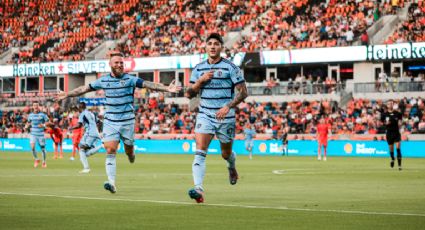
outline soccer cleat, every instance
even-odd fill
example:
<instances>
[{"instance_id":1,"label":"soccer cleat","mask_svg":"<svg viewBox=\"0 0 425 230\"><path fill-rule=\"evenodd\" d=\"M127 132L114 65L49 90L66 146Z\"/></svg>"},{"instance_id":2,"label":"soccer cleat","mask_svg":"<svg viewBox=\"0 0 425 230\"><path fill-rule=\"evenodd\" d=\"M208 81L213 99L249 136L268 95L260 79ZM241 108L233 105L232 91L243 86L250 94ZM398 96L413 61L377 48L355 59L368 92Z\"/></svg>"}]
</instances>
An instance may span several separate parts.
<instances>
[{"instance_id":1,"label":"soccer cleat","mask_svg":"<svg viewBox=\"0 0 425 230\"><path fill-rule=\"evenodd\" d=\"M46 162L43 162L42 164L42 168L47 168L47 166Z\"/></svg>"},{"instance_id":2,"label":"soccer cleat","mask_svg":"<svg viewBox=\"0 0 425 230\"><path fill-rule=\"evenodd\" d=\"M115 185L112 184L107 181L104 183L104 187L106 191L107 190L114 194L117 191Z\"/></svg>"},{"instance_id":3,"label":"soccer cleat","mask_svg":"<svg viewBox=\"0 0 425 230\"><path fill-rule=\"evenodd\" d=\"M91 170L89 169L84 169L78 172L81 174L85 174L90 173Z\"/></svg>"},{"instance_id":4,"label":"soccer cleat","mask_svg":"<svg viewBox=\"0 0 425 230\"><path fill-rule=\"evenodd\" d=\"M52 158L56 160L57 159L58 159L57 155L56 155Z\"/></svg>"},{"instance_id":5,"label":"soccer cleat","mask_svg":"<svg viewBox=\"0 0 425 230\"><path fill-rule=\"evenodd\" d=\"M34 163L34 168L38 167L38 166L40 162L40 160L35 160Z\"/></svg>"},{"instance_id":6,"label":"soccer cleat","mask_svg":"<svg viewBox=\"0 0 425 230\"><path fill-rule=\"evenodd\" d=\"M193 188L188 191L188 194L191 199L196 199L194 200L198 203L203 203L204 201L204 192L200 189L199 188L197 189Z\"/></svg>"},{"instance_id":7,"label":"soccer cleat","mask_svg":"<svg viewBox=\"0 0 425 230\"><path fill-rule=\"evenodd\" d=\"M132 155L127 155L128 157L128 159L130 163L134 163L135 161L135 159L136 157L134 152Z\"/></svg>"},{"instance_id":8,"label":"soccer cleat","mask_svg":"<svg viewBox=\"0 0 425 230\"><path fill-rule=\"evenodd\" d=\"M402 171L402 167L399 167L399 171Z\"/></svg>"},{"instance_id":9,"label":"soccer cleat","mask_svg":"<svg viewBox=\"0 0 425 230\"><path fill-rule=\"evenodd\" d=\"M229 172L229 181L231 185L235 185L237 182L238 178L238 174L235 168L228 168Z\"/></svg>"},{"instance_id":10,"label":"soccer cleat","mask_svg":"<svg viewBox=\"0 0 425 230\"><path fill-rule=\"evenodd\" d=\"M324 156L323 161L327 161L327 158L325 157Z\"/></svg>"},{"instance_id":11,"label":"soccer cleat","mask_svg":"<svg viewBox=\"0 0 425 230\"><path fill-rule=\"evenodd\" d=\"M70 160L73 161L76 159L74 157L70 157Z\"/></svg>"},{"instance_id":12,"label":"soccer cleat","mask_svg":"<svg viewBox=\"0 0 425 230\"><path fill-rule=\"evenodd\" d=\"M395 167L394 166L394 160L392 160L390 164L391 168Z\"/></svg>"},{"instance_id":13,"label":"soccer cleat","mask_svg":"<svg viewBox=\"0 0 425 230\"><path fill-rule=\"evenodd\" d=\"M321 162L321 157L320 156L317 158L319 162L320 160Z\"/></svg>"}]
</instances>

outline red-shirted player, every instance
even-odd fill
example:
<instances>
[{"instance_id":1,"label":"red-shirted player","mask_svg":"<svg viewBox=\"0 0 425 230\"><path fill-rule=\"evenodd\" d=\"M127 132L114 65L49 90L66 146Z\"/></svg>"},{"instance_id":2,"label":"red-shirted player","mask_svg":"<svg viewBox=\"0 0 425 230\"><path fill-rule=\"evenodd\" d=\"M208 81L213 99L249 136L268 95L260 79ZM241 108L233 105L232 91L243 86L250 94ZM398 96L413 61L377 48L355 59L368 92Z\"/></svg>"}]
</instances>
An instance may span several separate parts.
<instances>
[{"instance_id":1,"label":"red-shirted player","mask_svg":"<svg viewBox=\"0 0 425 230\"><path fill-rule=\"evenodd\" d=\"M54 124L50 124L49 127L48 132L54 143L54 159L57 159L58 157L58 149L60 144L60 154L59 158L63 158L63 144L62 146L63 139L63 135L62 131L58 126Z\"/></svg>"},{"instance_id":2,"label":"red-shirted player","mask_svg":"<svg viewBox=\"0 0 425 230\"><path fill-rule=\"evenodd\" d=\"M72 129L72 137L73 147L71 160L74 160L76 155L76 150L80 151L80 149L79 144L81 140L83 135L83 131L84 131L82 127L78 128ZM79 120L79 116L78 109L76 109L74 113L71 122L71 126L69 127L77 127L79 123L78 120Z\"/></svg>"},{"instance_id":3,"label":"red-shirted player","mask_svg":"<svg viewBox=\"0 0 425 230\"><path fill-rule=\"evenodd\" d=\"M331 128L330 124L326 122L325 118L322 116L319 121L319 123L317 126L317 132L318 150L318 160L321 160L321 149L322 145L324 149L324 155L323 160L326 161L327 150L328 134L331 133Z\"/></svg>"}]
</instances>

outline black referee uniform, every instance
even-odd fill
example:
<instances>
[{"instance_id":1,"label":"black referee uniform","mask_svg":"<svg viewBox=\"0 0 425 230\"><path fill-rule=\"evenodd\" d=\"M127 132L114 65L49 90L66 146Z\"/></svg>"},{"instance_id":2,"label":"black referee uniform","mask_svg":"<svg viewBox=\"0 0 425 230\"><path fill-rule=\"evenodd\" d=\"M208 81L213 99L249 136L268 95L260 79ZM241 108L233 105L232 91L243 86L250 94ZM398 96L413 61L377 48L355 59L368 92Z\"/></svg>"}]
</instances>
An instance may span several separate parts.
<instances>
[{"instance_id":1,"label":"black referee uniform","mask_svg":"<svg viewBox=\"0 0 425 230\"><path fill-rule=\"evenodd\" d=\"M385 124L386 130L386 138L387 142L390 147L391 165L391 167L394 167L394 152L392 146L396 143L401 141L401 135L399 129L399 123L402 119L402 115L400 112L396 111L386 111L381 117L381 121ZM400 148L397 148L397 159L399 168L401 171L401 161L402 157Z\"/></svg>"}]
</instances>

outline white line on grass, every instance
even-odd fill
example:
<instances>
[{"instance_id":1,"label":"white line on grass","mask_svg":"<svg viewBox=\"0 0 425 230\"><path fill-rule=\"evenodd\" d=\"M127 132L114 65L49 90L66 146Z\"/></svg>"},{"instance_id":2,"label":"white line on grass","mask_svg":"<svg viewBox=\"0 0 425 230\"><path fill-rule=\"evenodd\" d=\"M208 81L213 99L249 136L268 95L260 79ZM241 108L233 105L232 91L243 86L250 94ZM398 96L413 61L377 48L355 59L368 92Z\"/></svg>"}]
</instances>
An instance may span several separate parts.
<instances>
[{"instance_id":1,"label":"white line on grass","mask_svg":"<svg viewBox=\"0 0 425 230\"><path fill-rule=\"evenodd\" d=\"M129 199L115 198L101 198L95 197L73 196L45 194L21 193L9 192L0 192L0 195L30 196L47 197L70 199L94 200L109 201L139 202L150 203L164 204L185 205L211 206L218 207L228 207L241 208L262 209L279 210L294 211L317 212L328 212L349 214L370 215L378 215L401 216L410 216L425 217L425 214L415 213L403 213L381 212L362 211L350 210L343 210L321 209L295 208L282 207L264 206L249 205L227 204L212 204L210 203L198 204L191 202L170 201L152 200Z\"/></svg>"}]
</instances>

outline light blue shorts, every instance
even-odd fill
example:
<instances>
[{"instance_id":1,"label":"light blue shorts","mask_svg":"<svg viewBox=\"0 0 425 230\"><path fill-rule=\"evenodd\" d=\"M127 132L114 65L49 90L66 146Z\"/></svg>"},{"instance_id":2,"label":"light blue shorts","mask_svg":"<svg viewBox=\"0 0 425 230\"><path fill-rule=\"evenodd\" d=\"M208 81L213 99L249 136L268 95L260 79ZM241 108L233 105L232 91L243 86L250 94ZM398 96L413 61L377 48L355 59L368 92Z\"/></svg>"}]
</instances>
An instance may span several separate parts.
<instances>
[{"instance_id":1,"label":"light blue shorts","mask_svg":"<svg viewBox=\"0 0 425 230\"><path fill-rule=\"evenodd\" d=\"M124 143L124 144L132 146L134 142L134 124L135 126L134 120L132 123L122 124L117 123L108 121L105 118L103 126L103 142L116 141L120 141L121 139Z\"/></svg>"},{"instance_id":2,"label":"light blue shorts","mask_svg":"<svg viewBox=\"0 0 425 230\"><path fill-rule=\"evenodd\" d=\"M198 112L195 129L195 133L210 134L214 135L218 138L221 143L228 143L232 141L234 139L235 135L235 123L233 122L229 123L225 123L217 122L203 114L199 113Z\"/></svg>"},{"instance_id":3,"label":"light blue shorts","mask_svg":"<svg viewBox=\"0 0 425 230\"><path fill-rule=\"evenodd\" d=\"M252 149L254 145L254 144L253 140L246 140L245 143L245 147L246 149L251 148Z\"/></svg>"},{"instance_id":4,"label":"light blue shorts","mask_svg":"<svg viewBox=\"0 0 425 230\"><path fill-rule=\"evenodd\" d=\"M79 146L83 148L85 147L88 148L93 148L97 145L100 144L101 140L100 137L91 136L84 134L84 135L81 140Z\"/></svg>"},{"instance_id":5,"label":"light blue shorts","mask_svg":"<svg viewBox=\"0 0 425 230\"><path fill-rule=\"evenodd\" d=\"M37 144L41 147L45 147L45 139L44 135L42 136L40 136L30 135L30 143L33 144L33 143Z\"/></svg>"}]
</instances>

